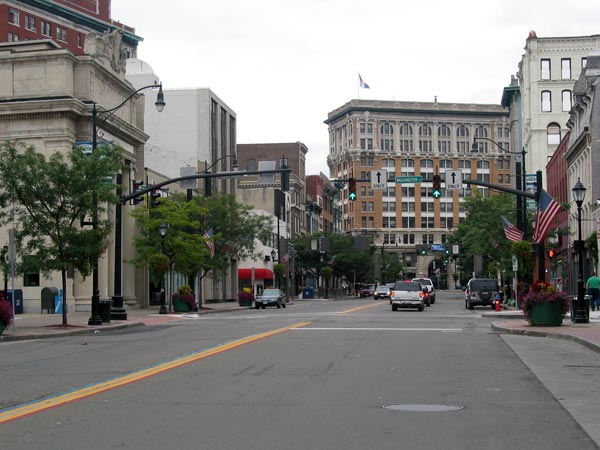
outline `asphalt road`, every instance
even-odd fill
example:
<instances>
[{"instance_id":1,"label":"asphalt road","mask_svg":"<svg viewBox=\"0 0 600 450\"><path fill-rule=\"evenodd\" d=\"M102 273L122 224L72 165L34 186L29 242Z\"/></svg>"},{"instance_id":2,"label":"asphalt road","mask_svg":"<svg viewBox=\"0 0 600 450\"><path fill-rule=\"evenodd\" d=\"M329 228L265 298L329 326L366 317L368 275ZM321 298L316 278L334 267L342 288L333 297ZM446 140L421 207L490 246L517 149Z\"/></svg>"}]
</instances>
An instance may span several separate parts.
<instances>
[{"instance_id":1,"label":"asphalt road","mask_svg":"<svg viewBox=\"0 0 600 450\"><path fill-rule=\"evenodd\" d=\"M403 310L394 313L386 300L298 301L284 309L253 310L203 316L174 324L89 336L4 343L0 348L0 421L2 448L11 449L220 449L376 450L395 449L587 449L598 448L566 408L585 406L565 404L555 398L550 389L560 388L560 377L573 375L562 361L557 363L562 372L547 369L543 358L552 358L556 345L578 365L568 342L553 343L538 351L537 340L514 336L502 336L490 331L490 320L480 316L484 309L466 310L458 293L439 292L436 304L422 312ZM538 365L535 374L526 364ZM576 390L575 383L562 389ZM584 380L587 372L579 369Z\"/></svg>"}]
</instances>

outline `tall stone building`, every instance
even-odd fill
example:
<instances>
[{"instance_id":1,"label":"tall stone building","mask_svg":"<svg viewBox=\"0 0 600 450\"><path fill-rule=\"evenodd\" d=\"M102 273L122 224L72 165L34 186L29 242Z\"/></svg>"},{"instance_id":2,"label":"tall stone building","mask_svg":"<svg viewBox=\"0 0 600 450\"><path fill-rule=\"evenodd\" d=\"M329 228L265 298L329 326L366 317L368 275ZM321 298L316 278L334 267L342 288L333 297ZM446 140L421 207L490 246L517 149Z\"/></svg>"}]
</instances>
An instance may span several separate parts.
<instances>
[{"instance_id":1,"label":"tall stone building","mask_svg":"<svg viewBox=\"0 0 600 450\"><path fill-rule=\"evenodd\" d=\"M455 225L465 218L465 213L460 207L460 199L469 194L466 184L457 190L444 190L442 197L436 200L432 195L432 182L434 175L439 174L443 181L446 170L460 171L463 178L513 187L513 155L500 150L511 150L509 111L499 105L491 105L361 100L353 100L331 112L325 122L329 128L329 155L327 160L332 178L339 180L356 179L358 199L351 201L348 197L347 183L341 193L341 231L355 235L368 235L376 247L401 256L406 268L405 276L453 276L455 266L445 263L447 250L446 239ZM383 189L372 189L371 173L386 169L388 178ZM425 246L426 255L417 254L417 246ZM478 187L484 195L489 195L489 188ZM473 152L474 138L480 138L476 142L477 152ZM420 177L421 182L409 182Z\"/></svg>"}]
</instances>

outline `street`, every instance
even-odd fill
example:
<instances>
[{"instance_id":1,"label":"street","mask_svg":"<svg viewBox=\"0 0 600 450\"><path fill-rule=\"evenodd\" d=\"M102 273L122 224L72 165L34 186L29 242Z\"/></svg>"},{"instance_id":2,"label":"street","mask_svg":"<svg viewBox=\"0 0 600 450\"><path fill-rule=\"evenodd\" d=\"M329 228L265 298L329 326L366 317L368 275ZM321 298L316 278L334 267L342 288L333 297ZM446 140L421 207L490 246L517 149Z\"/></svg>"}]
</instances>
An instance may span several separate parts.
<instances>
[{"instance_id":1,"label":"street","mask_svg":"<svg viewBox=\"0 0 600 450\"><path fill-rule=\"evenodd\" d=\"M599 355L569 342L544 342L541 348L535 347L538 338L500 335L491 331L491 320L481 315L490 308L465 309L461 291L438 291L436 303L422 312L407 310L392 312L388 300L363 299L295 301L285 309L248 310L190 318L173 323L94 335L1 343L0 364L0 423L3 449L231 449L365 450L406 449L589 449L599 448L552 393L551 389L587 389L579 383L568 383L574 366L584 380L589 377L576 358L588 358L588 365L600 367ZM551 358L572 359L545 374L539 358ZM525 362L539 365L543 385Z\"/></svg>"}]
</instances>

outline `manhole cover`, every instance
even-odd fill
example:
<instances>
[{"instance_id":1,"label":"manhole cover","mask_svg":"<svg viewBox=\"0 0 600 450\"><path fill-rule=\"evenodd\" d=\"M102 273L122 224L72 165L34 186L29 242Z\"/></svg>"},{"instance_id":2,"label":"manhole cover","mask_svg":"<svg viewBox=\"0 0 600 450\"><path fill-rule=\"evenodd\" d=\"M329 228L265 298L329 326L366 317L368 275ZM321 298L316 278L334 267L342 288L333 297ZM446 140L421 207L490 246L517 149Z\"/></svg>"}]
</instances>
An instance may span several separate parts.
<instances>
[{"instance_id":1,"label":"manhole cover","mask_svg":"<svg viewBox=\"0 0 600 450\"><path fill-rule=\"evenodd\" d=\"M398 404L394 405L384 405L383 408L392 410L396 411L419 412L439 412L454 411L463 409L462 406L449 405L431 404Z\"/></svg>"}]
</instances>

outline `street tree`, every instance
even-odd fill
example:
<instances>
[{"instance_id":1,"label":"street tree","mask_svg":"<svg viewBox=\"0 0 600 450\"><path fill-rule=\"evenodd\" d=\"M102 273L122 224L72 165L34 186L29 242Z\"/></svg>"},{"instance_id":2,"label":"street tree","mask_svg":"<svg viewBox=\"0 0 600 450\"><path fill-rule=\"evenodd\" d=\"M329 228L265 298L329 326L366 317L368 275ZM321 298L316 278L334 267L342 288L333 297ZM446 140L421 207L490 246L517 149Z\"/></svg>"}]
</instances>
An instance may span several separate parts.
<instances>
[{"instance_id":1,"label":"street tree","mask_svg":"<svg viewBox=\"0 0 600 450\"><path fill-rule=\"evenodd\" d=\"M63 304L63 325L67 326L67 271L77 270L84 278L91 273L97 260L105 250L105 242L112 228L105 213L107 204L118 202L111 176L122 168L122 147L101 145L91 154L78 147L66 153L56 152L48 157L36 151L32 145L15 147L7 143L0 145L0 177L3 183L0 187L0 222L15 229L15 241L17 252L21 257L20 270L40 271L46 275L54 271L60 271L62 276ZM96 227L82 226L82 222L97 216Z\"/></svg>"},{"instance_id":2,"label":"street tree","mask_svg":"<svg viewBox=\"0 0 600 450\"><path fill-rule=\"evenodd\" d=\"M509 221L514 222L514 196L509 194L483 196L479 189L473 189L473 196L464 198L460 205L466 210L467 218L455 227L449 239L449 245L458 244L460 248L460 256L463 273L471 273L473 269L473 261L476 255L481 255L485 264L482 271L487 274L495 274L497 269L510 271L511 265L511 243L504 235L501 216L506 217Z\"/></svg>"},{"instance_id":3,"label":"street tree","mask_svg":"<svg viewBox=\"0 0 600 450\"><path fill-rule=\"evenodd\" d=\"M150 267L153 260L161 260L156 255L164 252L170 256L174 270L189 277L189 283L192 287L197 276L203 277L212 272L222 277L229 267L232 259L258 258L256 251L257 240L267 242L271 231L271 219L267 216L254 214L251 207L237 203L233 195L216 193L211 196L195 195L189 201L184 194L176 193L162 199L157 207L150 209L140 207L131 212L138 222L139 234L133 239L138 254L130 261L138 267ZM168 225L168 231L163 239L158 232L162 222Z\"/></svg>"}]
</instances>

